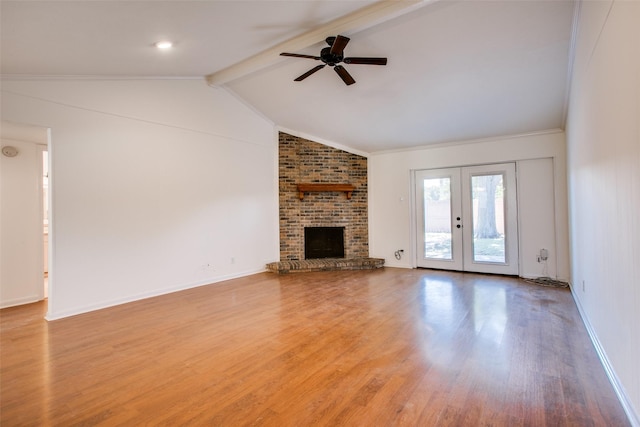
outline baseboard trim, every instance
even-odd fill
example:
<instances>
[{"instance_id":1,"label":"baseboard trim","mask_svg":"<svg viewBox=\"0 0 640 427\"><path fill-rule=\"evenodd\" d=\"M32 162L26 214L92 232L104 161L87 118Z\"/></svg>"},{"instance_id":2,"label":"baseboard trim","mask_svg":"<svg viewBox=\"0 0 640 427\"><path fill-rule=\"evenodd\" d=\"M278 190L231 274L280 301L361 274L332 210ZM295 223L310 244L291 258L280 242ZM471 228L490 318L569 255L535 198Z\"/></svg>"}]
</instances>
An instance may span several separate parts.
<instances>
[{"instance_id":1,"label":"baseboard trim","mask_svg":"<svg viewBox=\"0 0 640 427\"><path fill-rule=\"evenodd\" d=\"M210 285L237 278L249 276L255 274L266 272L266 268L261 269L253 270L215 277L195 282L170 287L113 300L107 301L92 305L72 309L54 313L49 312L44 318L48 321L53 321L90 312L145 299L177 292L202 286Z\"/></svg>"},{"instance_id":2,"label":"baseboard trim","mask_svg":"<svg viewBox=\"0 0 640 427\"><path fill-rule=\"evenodd\" d=\"M597 335L586 315L580 301L576 296L573 287L571 287L571 293L580 315L583 322L598 356L605 370L605 372L627 416L629 421L633 427L640 427L640 417L635 412L632 404L626 393L622 384L617 376Z\"/></svg>"},{"instance_id":3,"label":"baseboard trim","mask_svg":"<svg viewBox=\"0 0 640 427\"><path fill-rule=\"evenodd\" d=\"M33 303L45 299L41 296L37 295L30 295L32 296L18 298L10 300L5 301L0 304L0 309L8 308L21 305Z\"/></svg>"}]
</instances>

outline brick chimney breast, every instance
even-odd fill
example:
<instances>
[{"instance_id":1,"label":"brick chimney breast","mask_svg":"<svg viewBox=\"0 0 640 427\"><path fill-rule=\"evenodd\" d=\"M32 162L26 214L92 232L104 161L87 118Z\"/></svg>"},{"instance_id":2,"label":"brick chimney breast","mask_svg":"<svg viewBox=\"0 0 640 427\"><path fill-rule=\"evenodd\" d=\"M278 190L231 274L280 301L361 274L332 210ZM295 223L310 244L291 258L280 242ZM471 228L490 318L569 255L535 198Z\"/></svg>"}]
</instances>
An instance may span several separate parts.
<instances>
[{"instance_id":1,"label":"brick chimney breast","mask_svg":"<svg viewBox=\"0 0 640 427\"><path fill-rule=\"evenodd\" d=\"M367 173L367 158L281 132L279 136L279 202L280 224L280 260L304 260L304 227L344 227L345 258L366 258L369 254L368 244ZM305 193L301 201L297 184L349 184L354 187L349 200L343 191L313 191Z\"/></svg>"}]
</instances>

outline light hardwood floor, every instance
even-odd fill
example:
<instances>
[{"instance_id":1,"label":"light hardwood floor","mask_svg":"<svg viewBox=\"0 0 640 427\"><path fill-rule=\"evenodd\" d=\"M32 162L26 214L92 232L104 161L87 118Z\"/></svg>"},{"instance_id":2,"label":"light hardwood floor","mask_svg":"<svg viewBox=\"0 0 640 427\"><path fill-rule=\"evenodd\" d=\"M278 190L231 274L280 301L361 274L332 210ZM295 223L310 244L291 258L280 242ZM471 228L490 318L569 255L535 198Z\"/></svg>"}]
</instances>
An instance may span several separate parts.
<instances>
[{"instance_id":1,"label":"light hardwood floor","mask_svg":"<svg viewBox=\"0 0 640 427\"><path fill-rule=\"evenodd\" d=\"M45 303L1 310L0 425L7 426L85 425L322 426L624 426L629 425L599 362L568 289L544 288L511 278L435 271L385 268L373 271L327 272L283 275L264 273L50 322L44 321Z\"/></svg>"}]
</instances>

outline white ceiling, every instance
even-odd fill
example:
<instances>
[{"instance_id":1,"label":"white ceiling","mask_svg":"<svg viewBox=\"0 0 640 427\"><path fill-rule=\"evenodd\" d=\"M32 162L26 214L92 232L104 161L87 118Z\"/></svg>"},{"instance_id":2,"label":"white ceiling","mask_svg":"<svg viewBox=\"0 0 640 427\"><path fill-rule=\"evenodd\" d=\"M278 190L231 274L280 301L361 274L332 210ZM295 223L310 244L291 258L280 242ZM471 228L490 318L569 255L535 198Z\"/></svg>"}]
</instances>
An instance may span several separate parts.
<instances>
[{"instance_id":1,"label":"white ceiling","mask_svg":"<svg viewBox=\"0 0 640 427\"><path fill-rule=\"evenodd\" d=\"M40 127L23 124L2 120L0 123L0 137L4 140L13 140L29 142L45 145L48 143L48 132L47 128Z\"/></svg>"},{"instance_id":2,"label":"white ceiling","mask_svg":"<svg viewBox=\"0 0 640 427\"><path fill-rule=\"evenodd\" d=\"M423 1L407 13L340 31L352 39L345 50L345 56L388 56L388 66L344 65L358 83L347 87L328 66L300 83L292 80L319 63L308 59L274 57L261 69L228 81L223 85L283 129L364 152L372 152L438 143L534 132L564 127L574 2L561 0ZM94 78L202 78L311 31L321 31L335 20L379 2L346 0L147 1L1 1L1 72L5 77L44 76L79 76ZM293 52L318 55L327 34ZM174 49L164 52L154 49L153 43L163 38L175 41Z\"/></svg>"}]
</instances>

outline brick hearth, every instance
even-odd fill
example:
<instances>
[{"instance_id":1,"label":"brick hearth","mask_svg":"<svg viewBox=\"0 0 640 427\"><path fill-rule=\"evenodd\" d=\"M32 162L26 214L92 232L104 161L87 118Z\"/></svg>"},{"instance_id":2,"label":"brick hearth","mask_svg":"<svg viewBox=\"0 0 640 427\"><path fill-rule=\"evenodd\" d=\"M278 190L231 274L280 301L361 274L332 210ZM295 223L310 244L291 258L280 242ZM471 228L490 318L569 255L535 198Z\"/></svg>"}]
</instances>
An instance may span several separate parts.
<instances>
[{"instance_id":1,"label":"brick hearth","mask_svg":"<svg viewBox=\"0 0 640 427\"><path fill-rule=\"evenodd\" d=\"M353 258L349 259L341 258L326 258L322 259L316 259L293 261L287 261L275 262L267 264L267 270L277 273L284 274L294 272L332 271L339 270L366 270L380 268L384 266L384 259L376 258Z\"/></svg>"}]
</instances>

